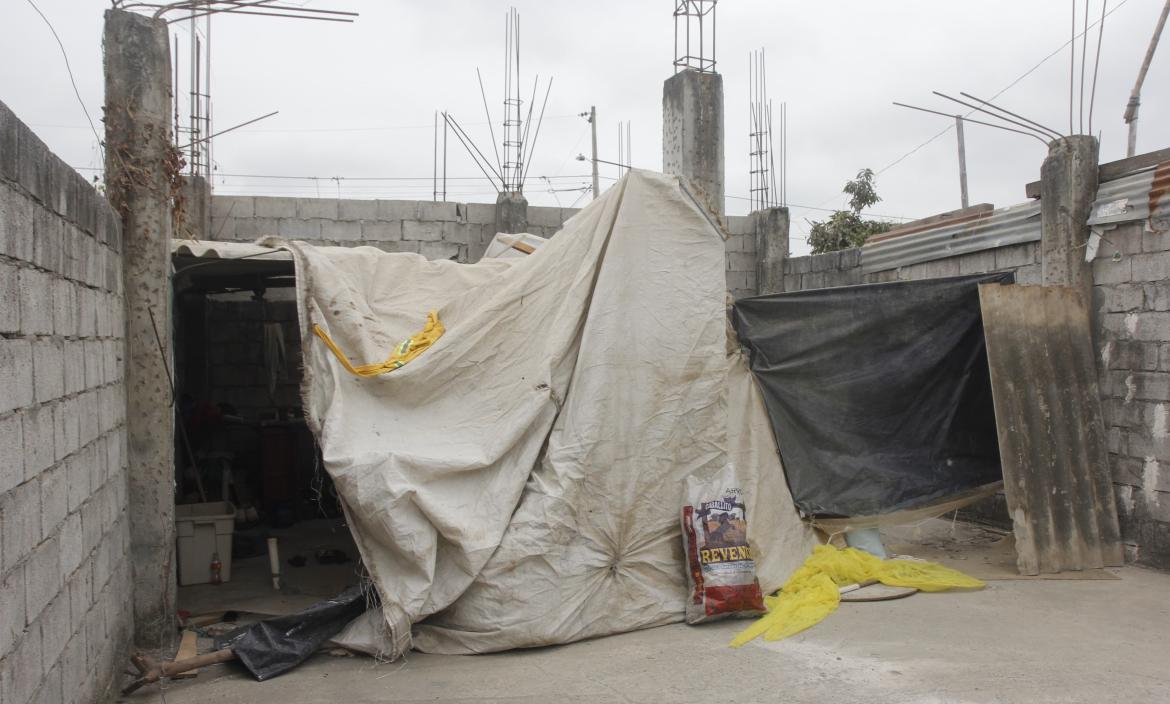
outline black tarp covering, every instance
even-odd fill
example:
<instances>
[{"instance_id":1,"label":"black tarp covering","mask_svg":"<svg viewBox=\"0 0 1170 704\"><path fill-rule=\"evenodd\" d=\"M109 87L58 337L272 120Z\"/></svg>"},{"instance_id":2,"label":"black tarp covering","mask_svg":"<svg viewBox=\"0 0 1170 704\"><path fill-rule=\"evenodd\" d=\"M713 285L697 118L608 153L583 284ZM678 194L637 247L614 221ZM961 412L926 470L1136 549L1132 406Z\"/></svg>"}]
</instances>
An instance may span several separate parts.
<instances>
[{"instance_id":1,"label":"black tarp covering","mask_svg":"<svg viewBox=\"0 0 1170 704\"><path fill-rule=\"evenodd\" d=\"M355 586L347 589L335 598L321 601L298 613L263 620L236 630L217 640L216 649L230 647L238 659L258 681L264 681L294 668L313 654L328 640L337 634L354 619L366 611L371 597L361 587Z\"/></svg>"},{"instance_id":2,"label":"black tarp covering","mask_svg":"<svg viewBox=\"0 0 1170 704\"><path fill-rule=\"evenodd\" d=\"M734 326L762 390L795 503L804 514L821 517L871 516L924 505L1002 479L978 292L979 283L1011 283L1011 272L973 276L820 289L741 299L734 304Z\"/></svg>"}]
</instances>

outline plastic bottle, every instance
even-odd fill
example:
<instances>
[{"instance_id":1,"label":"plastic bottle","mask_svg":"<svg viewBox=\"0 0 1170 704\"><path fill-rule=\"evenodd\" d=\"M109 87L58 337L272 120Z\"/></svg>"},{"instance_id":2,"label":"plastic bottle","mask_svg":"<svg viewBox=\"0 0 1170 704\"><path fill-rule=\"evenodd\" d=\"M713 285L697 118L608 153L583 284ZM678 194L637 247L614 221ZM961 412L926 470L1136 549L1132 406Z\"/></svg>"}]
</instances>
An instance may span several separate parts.
<instances>
[{"instance_id":1,"label":"plastic bottle","mask_svg":"<svg viewBox=\"0 0 1170 704\"><path fill-rule=\"evenodd\" d=\"M210 565L210 580L211 584L218 585L222 583L222 565L218 553L213 553Z\"/></svg>"}]
</instances>

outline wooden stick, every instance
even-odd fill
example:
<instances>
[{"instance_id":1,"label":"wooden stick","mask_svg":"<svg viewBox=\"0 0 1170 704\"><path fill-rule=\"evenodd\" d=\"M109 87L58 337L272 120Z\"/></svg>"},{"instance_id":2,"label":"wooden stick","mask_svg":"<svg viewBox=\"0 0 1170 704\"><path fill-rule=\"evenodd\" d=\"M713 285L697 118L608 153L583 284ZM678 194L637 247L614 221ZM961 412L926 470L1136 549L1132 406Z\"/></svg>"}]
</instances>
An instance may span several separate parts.
<instances>
[{"instance_id":1,"label":"wooden stick","mask_svg":"<svg viewBox=\"0 0 1170 704\"><path fill-rule=\"evenodd\" d=\"M225 662L235 659L235 653L229 648L219 650L179 661L164 662L160 665L152 667L140 677L122 690L124 696L136 691L145 685L155 683L164 678L171 678L178 674L195 669ZM132 663L141 670L141 665L151 662L148 657L137 654L131 658Z\"/></svg>"}]
</instances>

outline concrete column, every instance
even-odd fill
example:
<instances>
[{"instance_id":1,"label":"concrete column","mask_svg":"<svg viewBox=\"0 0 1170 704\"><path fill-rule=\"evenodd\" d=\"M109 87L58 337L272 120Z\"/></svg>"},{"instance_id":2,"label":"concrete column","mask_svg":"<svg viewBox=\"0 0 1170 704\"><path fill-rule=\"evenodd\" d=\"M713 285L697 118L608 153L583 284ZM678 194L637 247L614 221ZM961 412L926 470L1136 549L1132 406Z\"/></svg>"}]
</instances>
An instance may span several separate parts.
<instances>
[{"instance_id":1,"label":"concrete column","mask_svg":"<svg viewBox=\"0 0 1170 704\"><path fill-rule=\"evenodd\" d=\"M495 228L497 233L517 234L526 232L528 228L527 210L528 202L521 192L503 192L498 195L495 210Z\"/></svg>"},{"instance_id":2,"label":"concrete column","mask_svg":"<svg viewBox=\"0 0 1170 704\"><path fill-rule=\"evenodd\" d=\"M172 362L169 269L172 231L171 188L178 164L173 149L170 126L171 73L166 24L128 11L106 10L104 35L106 155L105 173L108 199L123 219L123 273L126 337L125 377L126 381L129 482L129 505L136 641L147 647L165 646L173 639L176 596L174 498L174 418L167 372Z\"/></svg>"},{"instance_id":3,"label":"concrete column","mask_svg":"<svg viewBox=\"0 0 1170 704\"><path fill-rule=\"evenodd\" d=\"M722 75L715 73L703 73L690 69L679 72L664 82L663 93L663 172L684 177L693 188L699 192L694 195L705 200L712 210L722 216L724 212L724 128Z\"/></svg>"},{"instance_id":4,"label":"concrete column","mask_svg":"<svg viewBox=\"0 0 1170 704\"><path fill-rule=\"evenodd\" d=\"M1075 135L1050 142L1049 154L1041 166L1041 204L1042 232L1041 243L1042 283L1047 286L1067 286L1080 289L1088 302L1092 284L1091 266L1085 260L1085 249L1089 234L1087 221L1098 186L1098 144L1095 138L1085 135Z\"/></svg>"},{"instance_id":5,"label":"concrete column","mask_svg":"<svg viewBox=\"0 0 1170 704\"><path fill-rule=\"evenodd\" d=\"M211 220L211 193L210 184L202 176L187 176L184 180L181 192L183 208L182 217L177 219L175 236L181 238L212 239Z\"/></svg>"},{"instance_id":6,"label":"concrete column","mask_svg":"<svg viewBox=\"0 0 1170 704\"><path fill-rule=\"evenodd\" d=\"M784 265L789 253L789 237L790 219L788 207L773 207L752 213L755 229L755 242L757 262L757 293L761 295L783 292Z\"/></svg>"}]
</instances>

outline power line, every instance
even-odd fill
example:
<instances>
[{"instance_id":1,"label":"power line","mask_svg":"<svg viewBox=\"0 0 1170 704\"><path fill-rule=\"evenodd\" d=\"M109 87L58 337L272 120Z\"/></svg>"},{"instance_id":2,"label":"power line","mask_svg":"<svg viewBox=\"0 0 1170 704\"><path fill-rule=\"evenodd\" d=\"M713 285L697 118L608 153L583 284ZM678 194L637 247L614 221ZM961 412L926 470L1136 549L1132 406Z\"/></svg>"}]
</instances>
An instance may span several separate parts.
<instances>
[{"instance_id":1,"label":"power line","mask_svg":"<svg viewBox=\"0 0 1170 704\"><path fill-rule=\"evenodd\" d=\"M77 99L84 113L90 128L104 157L104 148L102 145L102 141L97 132L91 117L82 99L74 77L66 50L60 38L52 24L42 11L38 7L33 0L27 0L28 3L41 18L49 28L61 51L70 81Z\"/></svg>"}]
</instances>

